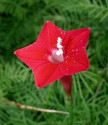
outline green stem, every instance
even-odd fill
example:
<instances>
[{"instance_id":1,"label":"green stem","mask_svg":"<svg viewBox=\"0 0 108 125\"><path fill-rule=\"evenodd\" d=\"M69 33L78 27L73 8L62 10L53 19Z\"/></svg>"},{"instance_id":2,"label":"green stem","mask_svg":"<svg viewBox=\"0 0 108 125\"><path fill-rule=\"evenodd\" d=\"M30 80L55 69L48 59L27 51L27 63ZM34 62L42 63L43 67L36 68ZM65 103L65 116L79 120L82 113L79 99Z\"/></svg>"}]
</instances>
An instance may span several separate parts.
<instances>
[{"instance_id":1,"label":"green stem","mask_svg":"<svg viewBox=\"0 0 108 125\"><path fill-rule=\"evenodd\" d=\"M66 103L69 113L69 117L70 121L69 119L69 125L73 125L73 109L72 100L72 96L70 95L66 95Z\"/></svg>"},{"instance_id":2,"label":"green stem","mask_svg":"<svg viewBox=\"0 0 108 125\"><path fill-rule=\"evenodd\" d=\"M70 116L69 124L66 125L73 125L73 111L72 98L71 92L72 86L72 76L70 75L66 75L68 76L62 76L64 77L60 78L61 83L63 86L65 91L66 97L66 101L65 99L67 107L69 111L70 115L69 118Z\"/></svg>"}]
</instances>

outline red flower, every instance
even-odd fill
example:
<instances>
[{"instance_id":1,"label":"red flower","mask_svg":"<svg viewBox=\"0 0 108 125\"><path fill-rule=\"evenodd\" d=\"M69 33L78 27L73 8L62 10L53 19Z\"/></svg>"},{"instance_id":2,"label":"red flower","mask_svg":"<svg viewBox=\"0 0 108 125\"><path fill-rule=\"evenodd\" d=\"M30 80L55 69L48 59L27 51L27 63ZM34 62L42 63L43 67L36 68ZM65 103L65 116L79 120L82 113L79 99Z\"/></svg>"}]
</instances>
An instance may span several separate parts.
<instances>
[{"instance_id":1,"label":"red flower","mask_svg":"<svg viewBox=\"0 0 108 125\"><path fill-rule=\"evenodd\" d=\"M85 49L89 38L90 30L89 28L86 28L68 31L67 32L59 28L53 24L49 21L47 21L43 27L41 32L37 40L37 41L30 45L21 49L16 50L14 54L28 66L33 70L34 75L36 83L36 86L39 88L43 87L61 78L61 82L65 76L67 76L89 69L89 63L87 55Z\"/></svg>"}]
</instances>

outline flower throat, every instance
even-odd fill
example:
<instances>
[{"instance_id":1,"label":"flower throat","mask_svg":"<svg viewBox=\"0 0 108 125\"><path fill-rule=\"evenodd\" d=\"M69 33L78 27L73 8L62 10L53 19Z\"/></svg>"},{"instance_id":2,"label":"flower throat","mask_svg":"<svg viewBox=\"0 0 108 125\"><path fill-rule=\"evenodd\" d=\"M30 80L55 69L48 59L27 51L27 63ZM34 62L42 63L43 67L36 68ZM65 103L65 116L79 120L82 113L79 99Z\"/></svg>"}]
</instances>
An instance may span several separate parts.
<instances>
[{"instance_id":1,"label":"flower throat","mask_svg":"<svg viewBox=\"0 0 108 125\"><path fill-rule=\"evenodd\" d=\"M57 43L57 50L52 50L52 55L49 56L49 60L53 63L59 63L63 61L64 61L63 54L63 46L61 45L62 41L63 40L59 37L58 36Z\"/></svg>"}]
</instances>

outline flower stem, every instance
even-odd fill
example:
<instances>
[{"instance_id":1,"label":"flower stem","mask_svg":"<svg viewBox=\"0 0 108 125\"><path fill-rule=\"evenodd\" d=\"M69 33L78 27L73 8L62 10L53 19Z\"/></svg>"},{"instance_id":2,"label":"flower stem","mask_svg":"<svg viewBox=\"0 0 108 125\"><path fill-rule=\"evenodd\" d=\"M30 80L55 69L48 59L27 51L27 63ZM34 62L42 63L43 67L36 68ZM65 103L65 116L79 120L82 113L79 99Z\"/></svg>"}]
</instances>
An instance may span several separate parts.
<instances>
[{"instance_id":1,"label":"flower stem","mask_svg":"<svg viewBox=\"0 0 108 125\"><path fill-rule=\"evenodd\" d=\"M70 114L70 116L69 125L73 125L73 111L72 98L71 92L72 84L72 76L68 75L70 76L65 76L60 79L61 82L64 88L66 96L66 98L65 102L67 107Z\"/></svg>"},{"instance_id":2,"label":"flower stem","mask_svg":"<svg viewBox=\"0 0 108 125\"><path fill-rule=\"evenodd\" d=\"M71 96L67 95L66 96L66 102L67 108L69 112L69 117L70 121L69 119L69 125L73 125L73 109L72 100L72 96L70 95Z\"/></svg>"}]
</instances>

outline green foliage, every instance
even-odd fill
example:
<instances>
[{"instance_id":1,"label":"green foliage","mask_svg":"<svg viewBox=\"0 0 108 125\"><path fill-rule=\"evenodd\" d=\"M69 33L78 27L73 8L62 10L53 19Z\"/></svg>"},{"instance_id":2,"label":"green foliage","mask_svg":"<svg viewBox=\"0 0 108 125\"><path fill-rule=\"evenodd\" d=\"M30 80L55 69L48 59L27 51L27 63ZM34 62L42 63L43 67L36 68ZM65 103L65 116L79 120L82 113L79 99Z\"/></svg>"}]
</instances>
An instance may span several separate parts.
<instances>
[{"instance_id":1,"label":"green foliage","mask_svg":"<svg viewBox=\"0 0 108 125\"><path fill-rule=\"evenodd\" d=\"M91 27L91 32L90 39L87 48L87 53L88 53L91 66L90 70L85 72L79 73L73 76L73 86L72 90L73 100L74 125L108 125L108 111L107 113L108 105L108 0L58 0L60 1L52 0L0 0L0 121L0 125L61 125L67 125L69 120L69 115L60 114L55 114L45 113L24 109L20 109L11 104L7 105L7 103L1 99L8 99L26 105L43 108L60 110L67 111L65 103L65 96L63 88L59 81L46 87L39 90L35 87L32 71L28 68L20 61L13 55L14 50L25 46L35 41L43 25L48 19L54 23L58 26L65 30L68 30L86 27Z\"/></svg>"},{"instance_id":2,"label":"green foliage","mask_svg":"<svg viewBox=\"0 0 108 125\"><path fill-rule=\"evenodd\" d=\"M93 19L97 19L101 22L105 20L106 19L108 19L108 2L107 0L101 1L103 0L90 0L92 1L88 0L81 0L77 2L75 0L71 1L73 0L69 0L69 2L64 2L63 5L63 9L64 7L63 11L65 12L66 11L73 12L77 13L76 12L80 14L84 13L93 18Z\"/></svg>"}]
</instances>

